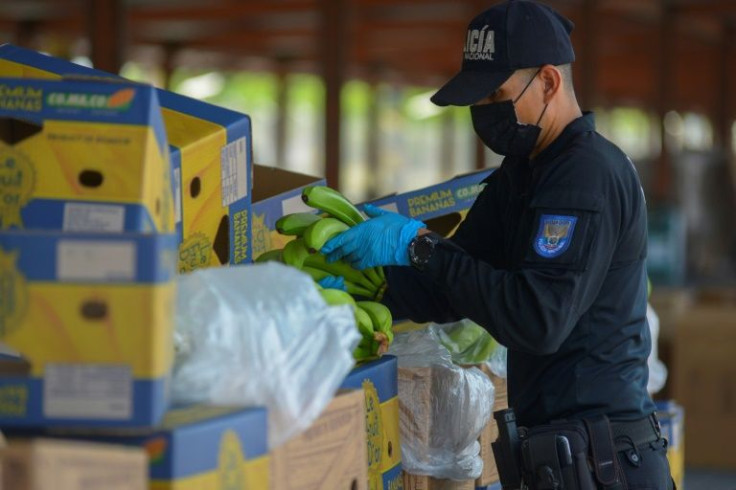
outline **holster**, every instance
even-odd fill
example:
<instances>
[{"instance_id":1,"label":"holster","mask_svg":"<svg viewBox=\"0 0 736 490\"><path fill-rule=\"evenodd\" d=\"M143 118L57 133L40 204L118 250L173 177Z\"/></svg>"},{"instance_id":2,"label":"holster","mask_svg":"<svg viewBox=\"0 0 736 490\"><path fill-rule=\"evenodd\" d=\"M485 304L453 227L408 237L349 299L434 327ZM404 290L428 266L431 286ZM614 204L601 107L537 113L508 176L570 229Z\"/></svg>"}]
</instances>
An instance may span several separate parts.
<instances>
[{"instance_id":1,"label":"holster","mask_svg":"<svg viewBox=\"0 0 736 490\"><path fill-rule=\"evenodd\" d=\"M584 425L579 422L566 422L537 426L528 430L525 438L521 444L521 452L524 481L530 490L596 490L588 463L589 438Z\"/></svg>"},{"instance_id":2,"label":"holster","mask_svg":"<svg viewBox=\"0 0 736 490\"><path fill-rule=\"evenodd\" d=\"M625 490L626 486L617 456L609 419L604 414L596 417L581 421L562 422L538 426L527 430L521 444L522 471L524 482L530 490Z\"/></svg>"},{"instance_id":3,"label":"holster","mask_svg":"<svg viewBox=\"0 0 736 490\"><path fill-rule=\"evenodd\" d=\"M604 414L593 418L583 419L590 438L590 443L594 474L602 490L623 490L625 485L621 470L616 453L616 449L612 435L610 421Z\"/></svg>"}]
</instances>

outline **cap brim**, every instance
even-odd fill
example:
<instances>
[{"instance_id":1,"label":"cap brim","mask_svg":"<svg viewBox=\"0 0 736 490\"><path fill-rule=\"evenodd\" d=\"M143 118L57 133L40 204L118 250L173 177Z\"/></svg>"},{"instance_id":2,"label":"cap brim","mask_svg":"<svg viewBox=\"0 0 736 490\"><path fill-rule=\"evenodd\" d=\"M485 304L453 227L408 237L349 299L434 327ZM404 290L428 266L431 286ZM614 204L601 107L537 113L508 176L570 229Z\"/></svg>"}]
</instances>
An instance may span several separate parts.
<instances>
[{"instance_id":1,"label":"cap brim","mask_svg":"<svg viewBox=\"0 0 736 490\"><path fill-rule=\"evenodd\" d=\"M450 105L459 106L466 106L474 104L494 92L499 87L513 74L515 70L508 70L490 73L477 71L461 71L451 79L432 96L430 100L435 104L439 106L446 106Z\"/></svg>"}]
</instances>

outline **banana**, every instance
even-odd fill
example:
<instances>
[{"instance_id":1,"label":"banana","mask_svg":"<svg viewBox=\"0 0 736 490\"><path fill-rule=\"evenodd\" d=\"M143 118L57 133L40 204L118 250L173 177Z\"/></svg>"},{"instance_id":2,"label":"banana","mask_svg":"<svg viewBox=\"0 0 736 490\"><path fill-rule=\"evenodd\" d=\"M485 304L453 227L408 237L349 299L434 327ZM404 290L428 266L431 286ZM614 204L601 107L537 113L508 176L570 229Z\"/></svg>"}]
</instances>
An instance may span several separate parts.
<instances>
[{"instance_id":1,"label":"banana","mask_svg":"<svg viewBox=\"0 0 736 490\"><path fill-rule=\"evenodd\" d=\"M309 206L320 210L342 221L349 226L353 226L366 220L356 207L338 191L326 186L308 186L302 192L302 200Z\"/></svg>"},{"instance_id":2,"label":"banana","mask_svg":"<svg viewBox=\"0 0 736 490\"><path fill-rule=\"evenodd\" d=\"M373 324L369 315L363 310L359 308L355 308L354 312L358 329L361 334L364 338L371 339L373 338L374 334Z\"/></svg>"},{"instance_id":3,"label":"banana","mask_svg":"<svg viewBox=\"0 0 736 490\"><path fill-rule=\"evenodd\" d=\"M392 326L393 320L389 309L383 304L372 301L359 301L357 304L358 308L364 310L370 317L374 327L374 331L384 334L388 339L389 344L393 341L393 335Z\"/></svg>"},{"instance_id":4,"label":"banana","mask_svg":"<svg viewBox=\"0 0 736 490\"><path fill-rule=\"evenodd\" d=\"M284 246L282 254L284 263L296 268L301 269L306 259L310 255L304 243L303 239L297 238L289 242Z\"/></svg>"},{"instance_id":5,"label":"banana","mask_svg":"<svg viewBox=\"0 0 736 490\"><path fill-rule=\"evenodd\" d=\"M325 278L330 276L330 274L324 271L303 265L301 268L302 271L310 275L315 282L317 283L321 280Z\"/></svg>"},{"instance_id":6,"label":"banana","mask_svg":"<svg viewBox=\"0 0 736 490\"><path fill-rule=\"evenodd\" d=\"M255 259L255 263L261 263L269 261L283 262L282 255L282 249L275 249L264 252Z\"/></svg>"},{"instance_id":7,"label":"banana","mask_svg":"<svg viewBox=\"0 0 736 490\"><path fill-rule=\"evenodd\" d=\"M357 362L366 361L375 357L375 356L370 348L365 348L358 346L353 352L353 357Z\"/></svg>"},{"instance_id":8,"label":"banana","mask_svg":"<svg viewBox=\"0 0 736 490\"><path fill-rule=\"evenodd\" d=\"M346 304L351 305L354 309L357 308L355 301L350 294L344 291L337 289L332 289L328 288L326 289L322 289L320 293L327 304L333 306L342 305Z\"/></svg>"},{"instance_id":9,"label":"banana","mask_svg":"<svg viewBox=\"0 0 736 490\"><path fill-rule=\"evenodd\" d=\"M382 267L375 267L373 268L365 269L362 271L367 278L377 287L381 287L385 282L385 276L383 277Z\"/></svg>"},{"instance_id":10,"label":"banana","mask_svg":"<svg viewBox=\"0 0 736 490\"><path fill-rule=\"evenodd\" d=\"M348 293L354 296L357 296L368 299L372 299L375 298L377 291L373 290L370 290L359 285L357 285L349 281L345 280L345 286Z\"/></svg>"},{"instance_id":11,"label":"banana","mask_svg":"<svg viewBox=\"0 0 736 490\"><path fill-rule=\"evenodd\" d=\"M369 297L374 297L377 287L370 281L366 277L362 272L355 269L343 260L339 260L331 263L327 262L326 257L319 253L308 255L304 262L304 265L325 271L335 276L342 276L346 281L366 289L375 293Z\"/></svg>"},{"instance_id":12,"label":"banana","mask_svg":"<svg viewBox=\"0 0 736 490\"><path fill-rule=\"evenodd\" d=\"M327 241L350 228L347 224L336 218L325 217L316 221L307 227L303 234L304 241L307 247L310 252L319 252Z\"/></svg>"},{"instance_id":13,"label":"banana","mask_svg":"<svg viewBox=\"0 0 736 490\"><path fill-rule=\"evenodd\" d=\"M276 229L279 234L290 236L301 236L308 227L322 218L318 215L313 213L301 212L299 213L293 213L285 215L278 219L275 224Z\"/></svg>"}]
</instances>

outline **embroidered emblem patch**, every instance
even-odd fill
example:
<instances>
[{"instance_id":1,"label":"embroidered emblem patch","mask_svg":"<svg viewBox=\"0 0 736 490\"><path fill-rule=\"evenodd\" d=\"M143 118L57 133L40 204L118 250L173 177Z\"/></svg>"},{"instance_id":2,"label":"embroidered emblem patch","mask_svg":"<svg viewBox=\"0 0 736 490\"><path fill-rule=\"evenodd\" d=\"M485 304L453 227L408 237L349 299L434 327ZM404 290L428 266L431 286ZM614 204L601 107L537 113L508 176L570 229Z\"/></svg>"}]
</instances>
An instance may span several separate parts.
<instances>
[{"instance_id":1,"label":"embroidered emblem patch","mask_svg":"<svg viewBox=\"0 0 736 490\"><path fill-rule=\"evenodd\" d=\"M573 233L577 218L573 216L553 215L542 215L540 221L539 229L533 245L535 252L542 257L547 258L553 258L562 254L569 246L572 240Z\"/></svg>"}]
</instances>

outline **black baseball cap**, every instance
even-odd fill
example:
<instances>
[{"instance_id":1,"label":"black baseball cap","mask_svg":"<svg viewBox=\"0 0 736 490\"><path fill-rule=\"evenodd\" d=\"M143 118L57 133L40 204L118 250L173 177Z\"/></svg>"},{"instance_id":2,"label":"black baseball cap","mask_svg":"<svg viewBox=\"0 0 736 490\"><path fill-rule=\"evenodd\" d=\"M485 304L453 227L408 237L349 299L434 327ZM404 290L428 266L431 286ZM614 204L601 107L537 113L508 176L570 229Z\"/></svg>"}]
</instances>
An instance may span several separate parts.
<instances>
[{"instance_id":1,"label":"black baseball cap","mask_svg":"<svg viewBox=\"0 0 736 490\"><path fill-rule=\"evenodd\" d=\"M569 34L575 25L551 8L531 0L508 0L490 8L473 19L468 26L461 70L430 98L432 102L440 106L454 105L459 106L471 105L489 95L505 82L517 69L539 67L547 64L561 65L573 62L575 57Z\"/></svg>"}]
</instances>

